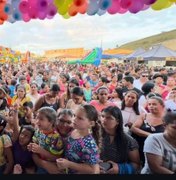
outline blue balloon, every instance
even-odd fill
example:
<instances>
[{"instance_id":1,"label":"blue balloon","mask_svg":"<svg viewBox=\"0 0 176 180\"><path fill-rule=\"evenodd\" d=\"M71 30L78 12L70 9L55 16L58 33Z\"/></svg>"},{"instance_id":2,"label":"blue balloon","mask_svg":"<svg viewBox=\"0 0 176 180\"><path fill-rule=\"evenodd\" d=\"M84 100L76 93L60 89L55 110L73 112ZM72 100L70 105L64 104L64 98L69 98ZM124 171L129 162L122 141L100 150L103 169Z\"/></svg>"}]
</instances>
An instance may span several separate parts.
<instances>
[{"instance_id":1,"label":"blue balloon","mask_svg":"<svg viewBox=\"0 0 176 180\"><path fill-rule=\"evenodd\" d=\"M21 15L19 11L14 11L12 15L12 16L14 19L14 20L18 21L22 19Z\"/></svg>"},{"instance_id":2,"label":"blue balloon","mask_svg":"<svg viewBox=\"0 0 176 180\"><path fill-rule=\"evenodd\" d=\"M12 11L12 5L10 4L6 4L4 8L4 12L9 15L12 14L13 9Z\"/></svg>"},{"instance_id":3,"label":"blue balloon","mask_svg":"<svg viewBox=\"0 0 176 180\"><path fill-rule=\"evenodd\" d=\"M89 6L88 4L87 13L89 15L95 15L98 11L99 8L97 3L95 2L97 1L92 2L94 1L90 2Z\"/></svg>"},{"instance_id":4,"label":"blue balloon","mask_svg":"<svg viewBox=\"0 0 176 180\"><path fill-rule=\"evenodd\" d=\"M100 16L106 13L106 10L99 9L97 13L99 16Z\"/></svg>"},{"instance_id":5,"label":"blue balloon","mask_svg":"<svg viewBox=\"0 0 176 180\"><path fill-rule=\"evenodd\" d=\"M100 0L99 3L99 8L103 10L105 10L109 8L112 4L112 0Z\"/></svg>"}]
</instances>

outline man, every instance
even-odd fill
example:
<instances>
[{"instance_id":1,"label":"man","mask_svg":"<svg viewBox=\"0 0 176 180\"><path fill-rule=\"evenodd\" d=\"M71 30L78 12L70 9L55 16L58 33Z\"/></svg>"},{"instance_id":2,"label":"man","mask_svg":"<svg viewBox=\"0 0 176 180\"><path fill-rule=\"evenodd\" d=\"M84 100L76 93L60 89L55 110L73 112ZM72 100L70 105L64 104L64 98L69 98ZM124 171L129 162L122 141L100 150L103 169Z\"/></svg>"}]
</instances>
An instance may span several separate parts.
<instances>
[{"instance_id":1,"label":"man","mask_svg":"<svg viewBox=\"0 0 176 180\"><path fill-rule=\"evenodd\" d=\"M122 91L124 95L127 91L131 90L135 90L139 95L139 98L142 94L142 92L137 88L133 86L134 80L135 79L131 76L125 76L122 80L122 82L123 86Z\"/></svg>"}]
</instances>

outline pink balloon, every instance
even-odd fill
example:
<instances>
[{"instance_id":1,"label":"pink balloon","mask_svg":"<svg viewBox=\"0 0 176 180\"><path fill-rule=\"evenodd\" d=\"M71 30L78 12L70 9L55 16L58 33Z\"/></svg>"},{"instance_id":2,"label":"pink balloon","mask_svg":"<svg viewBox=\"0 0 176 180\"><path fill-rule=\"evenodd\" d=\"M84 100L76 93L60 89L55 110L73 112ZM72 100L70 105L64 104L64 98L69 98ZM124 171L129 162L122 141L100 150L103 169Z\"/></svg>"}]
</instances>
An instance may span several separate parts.
<instances>
[{"instance_id":1,"label":"pink balloon","mask_svg":"<svg viewBox=\"0 0 176 180\"><path fill-rule=\"evenodd\" d=\"M150 9L150 5L148 5L144 4L143 8L141 10L143 11L148 9L149 7Z\"/></svg>"},{"instance_id":2,"label":"pink balloon","mask_svg":"<svg viewBox=\"0 0 176 180\"><path fill-rule=\"evenodd\" d=\"M113 14L117 13L120 9L120 0L112 0L112 4L110 8L107 9L107 10L109 14Z\"/></svg>"},{"instance_id":3,"label":"pink balloon","mask_svg":"<svg viewBox=\"0 0 176 180\"><path fill-rule=\"evenodd\" d=\"M42 11L47 10L48 6L48 1L46 0L38 0L37 3L37 9L38 7L39 11Z\"/></svg>"},{"instance_id":4,"label":"pink balloon","mask_svg":"<svg viewBox=\"0 0 176 180\"><path fill-rule=\"evenodd\" d=\"M134 0L121 0L120 4L121 8L126 9L128 9L131 5L133 1Z\"/></svg>"},{"instance_id":5,"label":"pink balloon","mask_svg":"<svg viewBox=\"0 0 176 180\"><path fill-rule=\"evenodd\" d=\"M132 13L136 13L143 9L144 3L143 1L139 0L133 0L131 6L129 7L129 11Z\"/></svg>"},{"instance_id":6,"label":"pink balloon","mask_svg":"<svg viewBox=\"0 0 176 180\"><path fill-rule=\"evenodd\" d=\"M22 17L23 21L28 22L31 20L30 16L27 14L22 14Z\"/></svg>"},{"instance_id":7,"label":"pink balloon","mask_svg":"<svg viewBox=\"0 0 176 180\"><path fill-rule=\"evenodd\" d=\"M120 8L120 11L119 9L118 13L123 14L127 12L129 10L127 9Z\"/></svg>"},{"instance_id":8,"label":"pink balloon","mask_svg":"<svg viewBox=\"0 0 176 180\"><path fill-rule=\"evenodd\" d=\"M158 0L143 0L144 4L149 5L150 5L156 2Z\"/></svg>"},{"instance_id":9,"label":"pink balloon","mask_svg":"<svg viewBox=\"0 0 176 180\"><path fill-rule=\"evenodd\" d=\"M31 7L30 6L29 11L28 13L31 19L35 19L38 18L38 12L36 7Z\"/></svg>"},{"instance_id":10,"label":"pink balloon","mask_svg":"<svg viewBox=\"0 0 176 180\"><path fill-rule=\"evenodd\" d=\"M47 11L41 11L43 12L38 12L38 18L42 20L44 20L45 19L47 15Z\"/></svg>"},{"instance_id":11,"label":"pink balloon","mask_svg":"<svg viewBox=\"0 0 176 180\"><path fill-rule=\"evenodd\" d=\"M28 13L29 7L29 3L26 1L21 1L19 5L19 9L21 13Z\"/></svg>"},{"instance_id":12,"label":"pink balloon","mask_svg":"<svg viewBox=\"0 0 176 180\"><path fill-rule=\"evenodd\" d=\"M49 6L48 5L47 14L50 16L55 16L57 13L57 7L52 4Z\"/></svg>"}]
</instances>

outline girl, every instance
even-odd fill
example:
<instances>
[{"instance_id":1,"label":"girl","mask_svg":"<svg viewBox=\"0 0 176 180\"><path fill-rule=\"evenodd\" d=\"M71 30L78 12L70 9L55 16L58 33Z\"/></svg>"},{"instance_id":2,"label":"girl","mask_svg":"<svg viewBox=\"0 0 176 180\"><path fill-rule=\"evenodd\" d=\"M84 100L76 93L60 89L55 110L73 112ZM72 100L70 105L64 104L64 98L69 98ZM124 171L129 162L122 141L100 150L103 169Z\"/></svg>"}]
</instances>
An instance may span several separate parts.
<instances>
[{"instance_id":1,"label":"girl","mask_svg":"<svg viewBox=\"0 0 176 180\"><path fill-rule=\"evenodd\" d=\"M52 108L48 107L43 107L38 110L37 118L36 116L37 122L38 128L37 128L33 137L33 143L30 143L28 146L29 151L31 151L34 153L33 156L34 161L37 165L38 166L37 171L37 173L44 173L45 174L47 170L43 168L40 168L40 166L38 163L38 158L40 162L40 158L41 159L51 162L55 162L55 161L58 157L62 157L63 151L63 143L59 133L55 130L56 115L56 111Z\"/></svg>"},{"instance_id":2,"label":"girl","mask_svg":"<svg viewBox=\"0 0 176 180\"><path fill-rule=\"evenodd\" d=\"M74 129L71 133L66 142L65 157L66 158L61 158L57 159L57 165L59 169L68 171L68 173L85 174L95 174L99 173L99 164L98 166L99 158L99 152L98 147L100 144L100 127L98 123L98 113L95 108L91 105L81 105L75 112L75 118L73 122L73 127Z\"/></svg>"}]
</instances>

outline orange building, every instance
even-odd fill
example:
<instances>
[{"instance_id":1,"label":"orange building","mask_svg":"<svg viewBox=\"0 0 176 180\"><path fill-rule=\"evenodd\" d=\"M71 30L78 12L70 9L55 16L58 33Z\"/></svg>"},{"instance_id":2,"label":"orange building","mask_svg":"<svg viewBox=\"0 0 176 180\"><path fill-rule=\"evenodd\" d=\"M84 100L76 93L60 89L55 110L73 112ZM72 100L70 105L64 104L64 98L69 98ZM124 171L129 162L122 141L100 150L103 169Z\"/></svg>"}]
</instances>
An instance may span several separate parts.
<instances>
[{"instance_id":1,"label":"orange building","mask_svg":"<svg viewBox=\"0 0 176 180\"><path fill-rule=\"evenodd\" d=\"M130 54L134 51L133 50L125 49L116 48L114 49L108 49L103 51L104 54L108 54L112 55L119 54L126 54L124 55Z\"/></svg>"},{"instance_id":2,"label":"orange building","mask_svg":"<svg viewBox=\"0 0 176 180\"><path fill-rule=\"evenodd\" d=\"M58 58L56 59L67 60L71 60L80 59L85 57L87 53L88 53L93 49L89 50L85 50L84 48L68 48L70 49L65 49L49 50L45 51L44 57L48 58L46 59ZM133 50L122 49L118 49L114 48L116 49L111 49L105 50L104 49L103 54L111 54L109 55L116 54L129 54L133 52Z\"/></svg>"},{"instance_id":3,"label":"orange building","mask_svg":"<svg viewBox=\"0 0 176 180\"><path fill-rule=\"evenodd\" d=\"M68 48L70 49L65 49L49 50L45 51L44 57L45 56L47 58L51 58L66 59L81 59L86 53L88 51L83 48Z\"/></svg>"}]
</instances>

